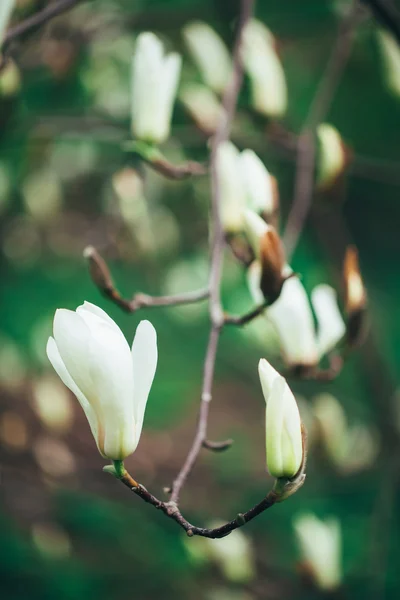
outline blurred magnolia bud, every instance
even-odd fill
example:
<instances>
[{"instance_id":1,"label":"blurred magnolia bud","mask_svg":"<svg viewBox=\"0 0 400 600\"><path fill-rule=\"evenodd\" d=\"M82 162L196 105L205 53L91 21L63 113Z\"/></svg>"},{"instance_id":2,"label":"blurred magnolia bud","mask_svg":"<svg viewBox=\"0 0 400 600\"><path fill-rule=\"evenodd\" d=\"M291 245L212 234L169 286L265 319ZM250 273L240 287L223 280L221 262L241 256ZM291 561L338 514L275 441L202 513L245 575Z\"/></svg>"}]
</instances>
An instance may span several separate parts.
<instances>
[{"instance_id":1,"label":"blurred magnolia bud","mask_svg":"<svg viewBox=\"0 0 400 600\"><path fill-rule=\"evenodd\" d=\"M276 478L293 478L298 472L303 462L303 445L301 420L295 398L286 381L264 358L259 361L259 375L264 397L266 402L266 439L267 467L270 474Z\"/></svg>"},{"instance_id":2,"label":"blurred magnolia bud","mask_svg":"<svg viewBox=\"0 0 400 600\"><path fill-rule=\"evenodd\" d=\"M326 284L320 284L313 289L311 295L311 300L317 320L318 326L316 334L317 345L319 356L321 357L331 351L345 335L346 331L346 327L338 306L337 299L337 294L333 287Z\"/></svg>"},{"instance_id":3,"label":"blurred magnolia bud","mask_svg":"<svg viewBox=\"0 0 400 600\"><path fill-rule=\"evenodd\" d=\"M101 455L114 461L123 460L135 451L140 439L147 400L152 384L157 364L157 345L155 329L149 321L140 321L131 349L118 325L100 308L90 303L86 302L74 311L59 308L55 313L53 329L54 337L50 337L47 344L47 355L56 372L65 385L73 392L85 413L98 448Z\"/></svg>"},{"instance_id":4,"label":"blurred magnolia bud","mask_svg":"<svg viewBox=\"0 0 400 600\"><path fill-rule=\"evenodd\" d=\"M185 537L184 543L188 553L195 564L203 564L207 561L212 561L216 563L224 575L226 579L235 583L246 583L255 578L255 558L253 548L249 539L240 529L236 529L226 537L218 539L202 538L203 537L189 538ZM215 521L208 524L209 528L216 528L224 524L219 521Z\"/></svg>"},{"instance_id":5,"label":"blurred magnolia bud","mask_svg":"<svg viewBox=\"0 0 400 600\"><path fill-rule=\"evenodd\" d=\"M217 93L222 94L230 80L232 69L232 61L230 55L226 46L218 34L207 24L201 21L198 21L187 24L183 29L183 36L190 53L200 72L205 83Z\"/></svg>"},{"instance_id":6,"label":"blurred magnolia bud","mask_svg":"<svg viewBox=\"0 0 400 600\"><path fill-rule=\"evenodd\" d=\"M0 72L0 95L4 97L8 97L16 95L19 91L21 86L21 80L20 71L17 65L11 58L7 58L7 60L5 64L2 68Z\"/></svg>"},{"instance_id":7,"label":"blurred magnolia bud","mask_svg":"<svg viewBox=\"0 0 400 600\"><path fill-rule=\"evenodd\" d=\"M260 214L268 221L278 207L277 190L274 179L270 174L257 155L251 150L244 150L241 154L233 143L227 140L218 146L217 167L220 187L222 220L224 228L227 233L240 233L243 229L243 210L247 208Z\"/></svg>"},{"instance_id":8,"label":"blurred magnolia bud","mask_svg":"<svg viewBox=\"0 0 400 600\"><path fill-rule=\"evenodd\" d=\"M297 367L311 367L316 365L319 359L313 317L309 301L305 289L297 276L293 275L284 282L279 298L271 306L266 308L264 314L272 324L278 335L281 351L286 365L292 368ZM261 274L261 266L259 262L255 261L248 270L248 282L250 291L255 301L259 304L262 297L259 285ZM284 276L291 275L290 267L285 267Z\"/></svg>"},{"instance_id":9,"label":"blurred magnolia bud","mask_svg":"<svg viewBox=\"0 0 400 600\"><path fill-rule=\"evenodd\" d=\"M259 214L267 221L274 215L278 208L279 204L279 200L278 189L276 180L269 172L261 160L253 150L247 149L242 151L239 158L240 164L240 169L243 175L247 199L247 207Z\"/></svg>"},{"instance_id":10,"label":"blurred magnolia bud","mask_svg":"<svg viewBox=\"0 0 400 600\"><path fill-rule=\"evenodd\" d=\"M347 341L350 347L354 347L360 343L364 337L366 326L366 316L367 296L359 267L358 253L355 246L348 246L345 255L343 269L345 293L345 310L347 314Z\"/></svg>"},{"instance_id":11,"label":"blurred magnolia bud","mask_svg":"<svg viewBox=\"0 0 400 600\"><path fill-rule=\"evenodd\" d=\"M239 168L239 150L229 141L225 141L219 145L217 150L216 165L220 192L221 204L221 219L225 232L229 234L237 233L243 230L243 221L242 212L245 205L245 192L243 180Z\"/></svg>"},{"instance_id":12,"label":"blurred magnolia bud","mask_svg":"<svg viewBox=\"0 0 400 600\"><path fill-rule=\"evenodd\" d=\"M382 57L384 76L387 85L390 91L395 95L400 96L400 51L397 40L393 36L392 34L385 30L377 30L377 37Z\"/></svg>"},{"instance_id":13,"label":"blurred magnolia bud","mask_svg":"<svg viewBox=\"0 0 400 600\"><path fill-rule=\"evenodd\" d=\"M342 464L346 454L347 426L347 420L345 412L342 406L336 398L332 394L324 393L315 397L313 401L313 409L319 436L331 461L336 465Z\"/></svg>"},{"instance_id":14,"label":"blurred magnolia bud","mask_svg":"<svg viewBox=\"0 0 400 600\"><path fill-rule=\"evenodd\" d=\"M109 269L103 258L101 256L93 246L89 246L84 249L83 255L88 261L90 276L97 287L102 291L106 293L114 289L114 287Z\"/></svg>"},{"instance_id":15,"label":"blurred magnolia bud","mask_svg":"<svg viewBox=\"0 0 400 600\"><path fill-rule=\"evenodd\" d=\"M333 518L323 521L319 519L314 515L309 513L297 517L294 521L294 528L298 539L301 555L309 569L315 583L320 589L328 591L333 590L339 587L342 579L341 564L341 554L342 550L341 531L340 523L337 519Z\"/></svg>"},{"instance_id":16,"label":"blurred magnolia bud","mask_svg":"<svg viewBox=\"0 0 400 600\"><path fill-rule=\"evenodd\" d=\"M216 131L217 127L221 120L224 110L215 93L204 85L191 83L184 86L180 93L179 97L188 112L195 122L198 127L208 135L212 135Z\"/></svg>"},{"instance_id":17,"label":"blurred magnolia bud","mask_svg":"<svg viewBox=\"0 0 400 600\"><path fill-rule=\"evenodd\" d=\"M149 143L160 143L166 140L169 135L172 112L181 70L181 57L176 53L165 55L162 43L153 33L147 32L139 35L136 42L136 47L132 63L132 87L131 124L133 137Z\"/></svg>"},{"instance_id":18,"label":"blurred magnolia bud","mask_svg":"<svg viewBox=\"0 0 400 600\"><path fill-rule=\"evenodd\" d=\"M46 375L33 381L33 393L34 407L37 414L44 425L50 430L56 432L63 433L69 430L72 424L73 418L73 409L67 389L63 385L57 377L52 375Z\"/></svg>"},{"instance_id":19,"label":"blurred magnolia bud","mask_svg":"<svg viewBox=\"0 0 400 600\"><path fill-rule=\"evenodd\" d=\"M317 127L318 148L317 173L316 183L319 190L323 191L331 188L338 180L346 168L348 159L346 148L337 129L330 124L324 123Z\"/></svg>"},{"instance_id":20,"label":"blurred magnolia bud","mask_svg":"<svg viewBox=\"0 0 400 600\"><path fill-rule=\"evenodd\" d=\"M2 0L0 3L0 44L3 40L15 5L15 0Z\"/></svg>"},{"instance_id":21,"label":"blurred magnolia bud","mask_svg":"<svg viewBox=\"0 0 400 600\"><path fill-rule=\"evenodd\" d=\"M283 245L279 236L273 227L267 224L262 218L252 211L246 210L244 213L244 222L246 234L252 249L261 266L260 280L259 285L265 299L271 304L276 301L281 292L283 284L287 277L284 273L285 265L285 257Z\"/></svg>"},{"instance_id":22,"label":"blurred magnolia bud","mask_svg":"<svg viewBox=\"0 0 400 600\"><path fill-rule=\"evenodd\" d=\"M264 115L271 118L279 118L285 114L287 107L287 89L284 71L276 51L274 37L267 27L260 21L253 19L248 23L244 32L243 49L243 60L245 69L250 79L251 84L252 102L255 110Z\"/></svg>"}]
</instances>

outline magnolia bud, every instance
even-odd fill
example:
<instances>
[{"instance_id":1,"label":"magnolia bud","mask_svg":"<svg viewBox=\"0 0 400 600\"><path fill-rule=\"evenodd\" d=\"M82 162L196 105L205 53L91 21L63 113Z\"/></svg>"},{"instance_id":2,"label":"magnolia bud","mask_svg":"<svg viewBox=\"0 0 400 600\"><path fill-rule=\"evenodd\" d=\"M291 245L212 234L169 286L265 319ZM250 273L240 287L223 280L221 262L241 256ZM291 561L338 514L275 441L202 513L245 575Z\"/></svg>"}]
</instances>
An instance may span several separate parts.
<instances>
[{"instance_id":1,"label":"magnolia bud","mask_svg":"<svg viewBox=\"0 0 400 600\"><path fill-rule=\"evenodd\" d=\"M232 61L230 55L226 46L220 37L210 26L203 22L197 21L187 25L183 30L183 34L185 41L192 56L200 71L204 81L208 86L216 92L222 94L229 83L232 71Z\"/></svg>"},{"instance_id":2,"label":"magnolia bud","mask_svg":"<svg viewBox=\"0 0 400 600\"><path fill-rule=\"evenodd\" d=\"M283 116L287 108L287 90L284 72L275 48L275 41L273 35L265 25L256 19L252 19L245 28L243 44L243 60L245 69L249 76L251 83L252 102L255 110L268 117L275 118Z\"/></svg>"},{"instance_id":3,"label":"magnolia bud","mask_svg":"<svg viewBox=\"0 0 400 600\"><path fill-rule=\"evenodd\" d=\"M271 304L276 301L281 292L283 284L287 277L283 275L285 264L285 257L283 245L278 234L273 227L269 225L260 217L252 211L246 210L244 216L245 231L253 251L256 257L260 262L261 266L261 273L259 285L265 299Z\"/></svg>"},{"instance_id":4,"label":"magnolia bud","mask_svg":"<svg viewBox=\"0 0 400 600\"><path fill-rule=\"evenodd\" d=\"M180 99L198 127L208 135L212 135L217 128L224 113L224 110L215 93L204 85L191 83L185 86L180 93Z\"/></svg>"},{"instance_id":5,"label":"magnolia bud","mask_svg":"<svg viewBox=\"0 0 400 600\"><path fill-rule=\"evenodd\" d=\"M138 36L132 64L132 106L131 110L132 126L132 133L134 137L145 142L158 144L166 140L169 134L172 112L181 70L181 56L175 53L165 55L161 41L152 33L146 32Z\"/></svg>"},{"instance_id":6,"label":"magnolia bud","mask_svg":"<svg viewBox=\"0 0 400 600\"><path fill-rule=\"evenodd\" d=\"M361 342L365 331L365 313L367 301L367 296L360 271L357 250L354 246L348 246L346 250L343 269L344 276L345 296L345 309L348 317L347 326L347 340L350 346L354 346Z\"/></svg>"},{"instance_id":7,"label":"magnolia bud","mask_svg":"<svg viewBox=\"0 0 400 600\"><path fill-rule=\"evenodd\" d=\"M336 128L329 124L323 123L317 127L317 134L319 145L319 151L317 165L317 178L316 182L317 186L320 190L326 190L331 188L338 180L346 168L348 160L348 154L339 133Z\"/></svg>"},{"instance_id":8,"label":"magnolia bud","mask_svg":"<svg viewBox=\"0 0 400 600\"><path fill-rule=\"evenodd\" d=\"M264 358L259 361L259 375L264 397L266 402L266 437L267 467L270 474L276 478L293 478L299 471L303 463L304 450L303 445L301 420L295 398L286 381Z\"/></svg>"},{"instance_id":9,"label":"magnolia bud","mask_svg":"<svg viewBox=\"0 0 400 600\"><path fill-rule=\"evenodd\" d=\"M87 246L83 253L84 258L88 259L89 271L91 277L96 286L103 292L106 293L112 291L114 288L110 272L107 265L101 256L93 246Z\"/></svg>"},{"instance_id":10,"label":"magnolia bud","mask_svg":"<svg viewBox=\"0 0 400 600\"><path fill-rule=\"evenodd\" d=\"M54 319L54 337L49 338L47 346L47 355L55 370L63 382L77 398L85 413L99 450L102 455L113 460L122 460L134 452L140 439L147 400L153 380L157 363L157 345L155 328L147 321L141 321L138 326L131 350L121 330L111 318L100 308L90 303L86 302L74 311L62 309L57 310Z\"/></svg>"},{"instance_id":11,"label":"magnolia bud","mask_svg":"<svg viewBox=\"0 0 400 600\"><path fill-rule=\"evenodd\" d=\"M239 150L229 141L221 143L218 147L216 161L216 165L221 202L221 218L224 229L226 233L231 234L241 232L243 227L243 209L245 205L245 192L243 180L239 167Z\"/></svg>"},{"instance_id":12,"label":"magnolia bud","mask_svg":"<svg viewBox=\"0 0 400 600\"><path fill-rule=\"evenodd\" d=\"M239 159L241 172L242 171L245 184L247 199L247 207L260 215L267 221L271 218L278 208L278 193L276 180L269 172L259 157L251 149L247 149L241 152Z\"/></svg>"},{"instance_id":13,"label":"magnolia bud","mask_svg":"<svg viewBox=\"0 0 400 600\"><path fill-rule=\"evenodd\" d=\"M320 284L314 288L311 294L311 300L317 320L318 326L316 334L316 338L319 355L321 357L331 351L345 335L346 331L346 327L337 303L337 295L335 289L326 284Z\"/></svg>"},{"instance_id":14,"label":"magnolia bud","mask_svg":"<svg viewBox=\"0 0 400 600\"><path fill-rule=\"evenodd\" d=\"M320 589L328 591L336 589L340 585L342 577L341 570L341 530L339 520L331 518L325 521L320 520L312 514L305 514L296 518L294 522L294 527L298 540L302 556L308 566L315 583Z\"/></svg>"},{"instance_id":15,"label":"magnolia bud","mask_svg":"<svg viewBox=\"0 0 400 600\"><path fill-rule=\"evenodd\" d=\"M378 40L382 56L384 70L384 74L387 86L394 95L400 96L400 51L397 40L388 31L382 30L377 31Z\"/></svg>"}]
</instances>

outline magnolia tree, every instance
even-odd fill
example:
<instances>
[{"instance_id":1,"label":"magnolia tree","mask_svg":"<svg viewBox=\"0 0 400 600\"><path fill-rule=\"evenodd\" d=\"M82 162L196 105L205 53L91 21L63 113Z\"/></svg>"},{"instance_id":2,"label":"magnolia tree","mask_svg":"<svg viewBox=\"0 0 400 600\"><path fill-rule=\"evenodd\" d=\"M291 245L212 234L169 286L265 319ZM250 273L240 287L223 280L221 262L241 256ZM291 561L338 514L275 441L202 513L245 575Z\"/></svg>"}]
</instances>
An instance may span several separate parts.
<instances>
[{"instance_id":1,"label":"magnolia tree","mask_svg":"<svg viewBox=\"0 0 400 600\"><path fill-rule=\"evenodd\" d=\"M242 0L232 52L206 22L189 23L182 32L189 56L167 51L162 41L151 31L138 34L131 69L131 138L121 150L130 153L137 163L144 162L167 178L206 177L210 187L210 264L207 288L178 295L154 297L141 292L126 301L115 288L107 264L92 245L85 250L91 278L104 295L123 310L133 314L144 307L175 306L208 300L210 328L200 400L199 418L192 445L164 500L157 497L127 472L123 461L137 449L142 433L146 407L157 366L157 335L150 321L140 321L131 348L116 322L97 306L86 301L74 311L61 308L54 315L53 336L48 339L47 354L57 374L76 397L84 411L100 454L111 463L104 467L145 502L158 509L184 529L189 537L222 538L293 494L303 485L306 475L306 434L295 398L285 378L303 378L327 381L339 376L345 358L362 340L365 327L366 292L360 272L356 247L348 246L344 258L340 310L335 289L321 281L309 294L290 264L314 193L328 192L339 182L351 158L336 128L323 121L333 96L332 78L337 78L351 49L352 33L360 17L359 2L352 3L343 18L344 33L333 50L327 74L320 87L300 136L285 131L280 121L288 106L287 84L273 34L264 23L253 17L254 0ZM232 440L216 442L206 436L219 338L225 327L241 327L255 319L266 319L278 336L281 358L281 374L262 356L258 366L262 394L266 403L266 466L276 483L259 503L226 522L207 528L189 522L180 510L180 493L201 452L227 450ZM274 138L297 153L297 171L293 201L286 222L281 219L278 182L251 148L238 149L229 137L243 78L248 77L251 106ZM338 521L323 523L312 515L303 515L295 525L305 560L310 564L316 584L329 590L340 584L340 531ZM204 164L193 162L175 165L165 157L161 146L171 135L171 119L177 95L198 128L205 134L210 159ZM254 303L244 315L230 315L224 310L220 296L225 252L231 252L245 272ZM5 32L14 6L13 0L4 0L0 7L0 29L5 59L10 41L77 3L72 0L52 3L32 19ZM343 419L330 417L341 413L334 401L318 399L318 418L339 463L347 461L332 442L330 423L342 423L341 436L350 436ZM203 82L179 84L183 59L195 62Z\"/></svg>"}]
</instances>

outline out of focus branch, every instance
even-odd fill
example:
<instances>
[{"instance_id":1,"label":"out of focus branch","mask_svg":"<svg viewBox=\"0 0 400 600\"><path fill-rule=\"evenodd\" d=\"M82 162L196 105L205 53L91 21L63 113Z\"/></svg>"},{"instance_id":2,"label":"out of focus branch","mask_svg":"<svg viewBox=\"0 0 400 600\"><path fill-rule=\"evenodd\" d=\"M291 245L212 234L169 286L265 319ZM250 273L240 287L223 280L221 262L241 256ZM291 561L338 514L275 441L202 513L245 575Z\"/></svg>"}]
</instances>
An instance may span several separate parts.
<instances>
[{"instance_id":1,"label":"out of focus branch","mask_svg":"<svg viewBox=\"0 0 400 600\"><path fill-rule=\"evenodd\" d=\"M400 45L400 11L395 7L391 1L387 0L361 0L364 4L368 6L378 22L391 32Z\"/></svg>"},{"instance_id":2,"label":"out of focus branch","mask_svg":"<svg viewBox=\"0 0 400 600\"><path fill-rule=\"evenodd\" d=\"M358 0L355 0L347 15L343 19L339 27L339 31L326 68L311 105L304 125L297 141L297 155L294 196L292 206L287 221L283 238L288 258L293 254L302 231L311 205L313 194L316 151L315 133L318 126L324 119L329 110L342 74L350 54L356 28L361 16Z\"/></svg>"},{"instance_id":3,"label":"out of focus branch","mask_svg":"<svg viewBox=\"0 0 400 600\"><path fill-rule=\"evenodd\" d=\"M9 30L5 36L1 48L0 53L4 58L12 42L18 38L34 31L55 17L72 8L82 0L59 0L54 2L53 2L42 10L29 17Z\"/></svg>"},{"instance_id":4,"label":"out of focus branch","mask_svg":"<svg viewBox=\"0 0 400 600\"><path fill-rule=\"evenodd\" d=\"M268 301L266 301L260 305L256 307L251 311L245 314L240 316L228 315L225 316L225 323L232 325L241 326L247 324L262 313L268 305Z\"/></svg>"},{"instance_id":5,"label":"out of focus branch","mask_svg":"<svg viewBox=\"0 0 400 600\"><path fill-rule=\"evenodd\" d=\"M128 300L123 298L113 283L111 275L107 265L95 248L89 246L84 250L84 255L88 260L89 270L92 280L101 292L118 306L127 312L132 313L142 308L147 308L167 306L174 306L195 303L209 298L209 289L207 288L174 295L156 297L141 293L135 294L132 299Z\"/></svg>"},{"instance_id":6,"label":"out of focus branch","mask_svg":"<svg viewBox=\"0 0 400 600\"><path fill-rule=\"evenodd\" d=\"M220 334L224 324L224 316L221 303L220 292L225 238L220 215L220 184L216 164L217 155L220 144L228 138L236 107L238 95L242 84L243 76L243 69L241 53L243 35L246 25L251 17L254 6L254 0L241 0L240 16L233 53L233 71L231 80L225 91L223 99L223 115L212 141L210 163L212 200L211 205L212 231L213 236L212 245L209 283L210 295L210 309L211 329L204 364L203 380L200 409L196 434L186 459L172 486L171 502L178 503L181 490L196 461L202 447L206 440L209 406L211 400L216 356Z\"/></svg>"}]
</instances>

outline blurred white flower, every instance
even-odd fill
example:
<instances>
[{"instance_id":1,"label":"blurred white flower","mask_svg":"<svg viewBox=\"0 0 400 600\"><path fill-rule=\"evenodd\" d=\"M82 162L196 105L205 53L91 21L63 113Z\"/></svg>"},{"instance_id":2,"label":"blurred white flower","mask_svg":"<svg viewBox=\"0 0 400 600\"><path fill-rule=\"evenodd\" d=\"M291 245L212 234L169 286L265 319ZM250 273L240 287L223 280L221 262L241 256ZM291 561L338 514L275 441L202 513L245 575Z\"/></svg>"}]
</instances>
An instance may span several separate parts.
<instances>
[{"instance_id":1,"label":"blurred white flower","mask_svg":"<svg viewBox=\"0 0 400 600\"><path fill-rule=\"evenodd\" d=\"M172 112L181 70L181 56L175 52L165 55L162 43L154 33L146 32L138 36L132 63L132 102L131 107L132 133L135 138L151 143L160 143L166 140L169 134Z\"/></svg>"},{"instance_id":2,"label":"blurred white flower","mask_svg":"<svg viewBox=\"0 0 400 600\"><path fill-rule=\"evenodd\" d=\"M209 135L214 133L224 113L223 107L215 93L207 87L201 84L190 83L185 85L180 93L179 98L199 128Z\"/></svg>"},{"instance_id":3,"label":"blurred white flower","mask_svg":"<svg viewBox=\"0 0 400 600\"><path fill-rule=\"evenodd\" d=\"M157 361L156 331L149 321L141 321L138 326L131 351L121 330L111 318L100 308L90 303L86 302L74 311L57 309L54 320L54 338L50 337L47 346L47 352L49 359L60 378L75 395L83 408L100 452L105 457L115 460L122 460L135 451L140 438L147 399L154 377Z\"/></svg>"},{"instance_id":4,"label":"blurred white flower","mask_svg":"<svg viewBox=\"0 0 400 600\"><path fill-rule=\"evenodd\" d=\"M300 415L295 398L286 381L264 358L259 361L259 375L264 397L266 402L266 439L267 467L270 474L277 478L293 478L299 470L303 460L303 448Z\"/></svg>"},{"instance_id":5,"label":"blurred white flower","mask_svg":"<svg viewBox=\"0 0 400 600\"><path fill-rule=\"evenodd\" d=\"M245 69L249 76L251 82L252 100L255 110L268 117L279 118L285 114L287 107L287 92L286 81L282 65L276 51L274 36L264 24L253 18L248 24L244 32L243 59Z\"/></svg>"},{"instance_id":6,"label":"blurred white flower","mask_svg":"<svg viewBox=\"0 0 400 600\"><path fill-rule=\"evenodd\" d=\"M317 136L319 144L318 150L317 171L316 183L319 189L323 190L331 187L342 173L346 167L346 149L341 137L337 129L328 123L321 123L317 129Z\"/></svg>"},{"instance_id":7,"label":"blurred white flower","mask_svg":"<svg viewBox=\"0 0 400 600\"><path fill-rule=\"evenodd\" d=\"M377 30L377 37L382 57L385 81L388 87L393 94L400 96L400 51L397 40L393 36L393 35L385 30Z\"/></svg>"},{"instance_id":8,"label":"blurred white flower","mask_svg":"<svg viewBox=\"0 0 400 600\"><path fill-rule=\"evenodd\" d=\"M341 569L341 554L342 550L341 529L339 521L335 518L324 521L320 520L314 515L310 513L299 516L294 521L294 527L298 540L302 557L311 571L312 575L317 586L324 590L334 590L340 585L342 576Z\"/></svg>"},{"instance_id":9,"label":"blurred white flower","mask_svg":"<svg viewBox=\"0 0 400 600\"><path fill-rule=\"evenodd\" d=\"M266 308L263 314L272 324L277 332L284 361L290 367L301 366L315 366L324 354L332 350L344 335L345 325L337 307L335 290L326 284L315 287L311 296L317 320L317 330L314 323L311 305L304 286L295 274L284 281L279 297L272 305ZM262 304L264 297L260 285L262 271L260 262L256 260L250 266L247 273L248 284L252 297L257 304ZM282 271L284 278L293 273L291 269L287 264Z\"/></svg>"},{"instance_id":10,"label":"blurred white flower","mask_svg":"<svg viewBox=\"0 0 400 600\"><path fill-rule=\"evenodd\" d=\"M248 208L268 218L274 211L276 207L275 184L273 178L257 155L251 150L245 150L241 153L231 141L221 143L218 149L217 166L220 189L222 222L225 230L230 233L238 232L243 230L243 211Z\"/></svg>"},{"instance_id":11,"label":"blurred white flower","mask_svg":"<svg viewBox=\"0 0 400 600\"><path fill-rule=\"evenodd\" d=\"M232 71L232 61L228 50L225 44L217 33L207 24L200 21L196 21L185 26L183 30L183 36L190 53L201 73L203 79L206 84L217 93L223 93L230 79Z\"/></svg>"}]
</instances>

